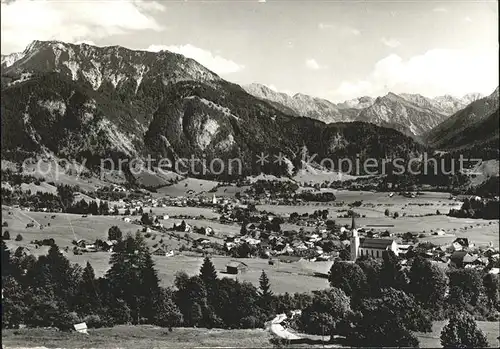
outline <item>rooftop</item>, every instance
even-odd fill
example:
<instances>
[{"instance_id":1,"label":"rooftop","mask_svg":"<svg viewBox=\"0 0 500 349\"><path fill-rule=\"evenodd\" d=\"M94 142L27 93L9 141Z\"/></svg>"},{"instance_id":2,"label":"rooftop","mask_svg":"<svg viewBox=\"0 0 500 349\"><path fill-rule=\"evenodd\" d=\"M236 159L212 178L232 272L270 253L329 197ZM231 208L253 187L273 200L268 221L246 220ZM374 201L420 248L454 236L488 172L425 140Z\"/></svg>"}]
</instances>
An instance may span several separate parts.
<instances>
[{"instance_id":1,"label":"rooftop","mask_svg":"<svg viewBox=\"0 0 500 349\"><path fill-rule=\"evenodd\" d=\"M386 239L366 238L361 238L360 241L360 247L362 248L381 249L386 250L391 244L395 241L391 239Z\"/></svg>"}]
</instances>

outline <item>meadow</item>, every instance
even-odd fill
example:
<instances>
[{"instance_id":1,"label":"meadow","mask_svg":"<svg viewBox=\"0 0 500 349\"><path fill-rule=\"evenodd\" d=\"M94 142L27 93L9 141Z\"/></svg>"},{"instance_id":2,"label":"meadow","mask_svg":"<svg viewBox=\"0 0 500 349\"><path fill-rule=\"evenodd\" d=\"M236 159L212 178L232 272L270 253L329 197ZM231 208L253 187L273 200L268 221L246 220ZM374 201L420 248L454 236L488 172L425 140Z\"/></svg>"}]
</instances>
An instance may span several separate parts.
<instances>
[{"instance_id":1,"label":"meadow","mask_svg":"<svg viewBox=\"0 0 500 349\"><path fill-rule=\"evenodd\" d=\"M53 329L44 329L40 328L32 329L2 330L2 344L4 349L35 348L39 349L56 348L74 349L79 348L114 348L119 347L125 349L176 348L217 348L271 348L271 335L268 330L262 329L231 330L196 328L174 328L171 332L164 328L146 325L135 326L121 325L111 328L89 329L89 335L72 332L63 332ZM447 321L439 321L434 323L431 333L416 333L421 348L440 348L440 333ZM478 321L478 327L486 334L490 347L498 347L499 343L497 338L500 334L498 323ZM305 347L322 348L342 348L341 345L318 344L314 345L309 344L305 345L290 344L286 347L295 348Z\"/></svg>"}]
</instances>

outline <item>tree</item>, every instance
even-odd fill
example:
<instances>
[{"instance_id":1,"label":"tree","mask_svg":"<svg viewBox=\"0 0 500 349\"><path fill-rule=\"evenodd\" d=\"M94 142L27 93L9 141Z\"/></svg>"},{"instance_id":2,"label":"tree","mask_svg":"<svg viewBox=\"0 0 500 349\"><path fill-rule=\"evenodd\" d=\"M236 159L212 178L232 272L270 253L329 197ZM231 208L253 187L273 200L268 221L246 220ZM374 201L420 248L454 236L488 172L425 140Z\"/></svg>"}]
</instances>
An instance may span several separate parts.
<instances>
[{"instance_id":1,"label":"tree","mask_svg":"<svg viewBox=\"0 0 500 349\"><path fill-rule=\"evenodd\" d=\"M388 210L387 208L384 212L385 216L389 216L390 214L389 208Z\"/></svg>"},{"instance_id":2,"label":"tree","mask_svg":"<svg viewBox=\"0 0 500 349\"><path fill-rule=\"evenodd\" d=\"M162 288L159 293L158 297L155 299L154 306L155 311L152 323L158 326L171 328L179 325L183 322L182 314L177 306L172 299L172 293L170 290Z\"/></svg>"},{"instance_id":3,"label":"tree","mask_svg":"<svg viewBox=\"0 0 500 349\"><path fill-rule=\"evenodd\" d=\"M141 222L145 225L151 225L153 224L153 220L152 219L149 215L148 213L142 213L141 220ZM142 207L141 208L142 210Z\"/></svg>"},{"instance_id":4,"label":"tree","mask_svg":"<svg viewBox=\"0 0 500 349\"><path fill-rule=\"evenodd\" d=\"M72 187L68 185L58 185L57 188L57 195L58 195L64 210L66 212L72 205L74 197L74 195L73 197L74 191Z\"/></svg>"},{"instance_id":5,"label":"tree","mask_svg":"<svg viewBox=\"0 0 500 349\"><path fill-rule=\"evenodd\" d=\"M343 320L347 318L351 313L349 297L339 288L333 287L330 289L319 291L313 291L314 295L311 305L302 310L300 318L300 324L306 333L320 335L333 335L337 329L337 325Z\"/></svg>"},{"instance_id":6,"label":"tree","mask_svg":"<svg viewBox=\"0 0 500 349\"><path fill-rule=\"evenodd\" d=\"M382 287L380 277L380 272L382 268L382 263L379 259L375 259L368 256L362 256L356 260L356 264L360 266L366 277L368 294L372 296L375 296L379 294Z\"/></svg>"},{"instance_id":7,"label":"tree","mask_svg":"<svg viewBox=\"0 0 500 349\"><path fill-rule=\"evenodd\" d=\"M24 298L24 293L22 288L18 281L13 276L2 277L2 328L18 328L21 323L23 322L27 308ZM4 266L2 262L2 275Z\"/></svg>"},{"instance_id":8,"label":"tree","mask_svg":"<svg viewBox=\"0 0 500 349\"><path fill-rule=\"evenodd\" d=\"M244 236L245 235L247 234L247 225L248 223L245 219L242 223L242 225L240 231L240 235Z\"/></svg>"},{"instance_id":9,"label":"tree","mask_svg":"<svg viewBox=\"0 0 500 349\"><path fill-rule=\"evenodd\" d=\"M409 274L409 283L408 288L418 302L419 301L425 308L440 308L443 304L445 296L445 292L447 285L447 278L443 271L426 259L419 256L417 256L413 261Z\"/></svg>"},{"instance_id":10,"label":"tree","mask_svg":"<svg viewBox=\"0 0 500 349\"><path fill-rule=\"evenodd\" d=\"M115 246L110 261L111 266L106 275L108 281L110 297L123 300L130 311L133 323L137 324L143 318L151 320L153 316L152 311L153 306L152 304L159 290L159 280L148 248L142 236L138 232L135 236L127 235L125 239L118 242Z\"/></svg>"},{"instance_id":11,"label":"tree","mask_svg":"<svg viewBox=\"0 0 500 349\"><path fill-rule=\"evenodd\" d=\"M472 316L465 312L460 312L453 315L450 319L448 323L443 329L440 336L441 344L444 348L481 348L488 347L487 339L483 332L478 327Z\"/></svg>"},{"instance_id":12,"label":"tree","mask_svg":"<svg viewBox=\"0 0 500 349\"><path fill-rule=\"evenodd\" d=\"M480 271L473 269L453 269L448 272L450 292L449 297L449 303L460 306L464 302L472 305L476 305L483 290L483 279Z\"/></svg>"},{"instance_id":13,"label":"tree","mask_svg":"<svg viewBox=\"0 0 500 349\"><path fill-rule=\"evenodd\" d=\"M175 278L175 285L177 289L174 296L175 302L183 315L184 325L189 326L194 326L199 325L203 314L199 314L207 307L207 291L205 285L199 276L189 277L184 273L178 273Z\"/></svg>"},{"instance_id":14,"label":"tree","mask_svg":"<svg viewBox=\"0 0 500 349\"><path fill-rule=\"evenodd\" d=\"M123 235L122 231L120 230L118 226L112 226L108 231L108 240L121 240Z\"/></svg>"},{"instance_id":15,"label":"tree","mask_svg":"<svg viewBox=\"0 0 500 349\"><path fill-rule=\"evenodd\" d=\"M8 230L6 230L5 232L4 230L3 236L3 240L10 240L10 234Z\"/></svg>"},{"instance_id":16,"label":"tree","mask_svg":"<svg viewBox=\"0 0 500 349\"><path fill-rule=\"evenodd\" d=\"M217 278L217 273L215 267L209 257L205 257L204 261L200 269L200 277L201 279L204 283L207 288L212 287L215 285Z\"/></svg>"},{"instance_id":17,"label":"tree","mask_svg":"<svg viewBox=\"0 0 500 349\"><path fill-rule=\"evenodd\" d=\"M81 280L78 289L78 293L75 302L76 307L79 313L83 315L87 315L94 314L96 310L101 309L102 305L100 301L101 296L98 289L98 285L96 281L94 270L90 263L88 261L83 271Z\"/></svg>"},{"instance_id":18,"label":"tree","mask_svg":"<svg viewBox=\"0 0 500 349\"><path fill-rule=\"evenodd\" d=\"M367 286L366 276L358 264L348 262L340 261L334 263L330 269L328 279L330 283L331 287L336 287L343 290L347 296L360 296L366 292Z\"/></svg>"},{"instance_id":19,"label":"tree","mask_svg":"<svg viewBox=\"0 0 500 349\"><path fill-rule=\"evenodd\" d=\"M271 286L270 281L267 275L263 269L260 277L259 280L259 290L260 302L259 302L262 308L268 313L270 312L272 307L273 293L271 289Z\"/></svg>"},{"instance_id":20,"label":"tree","mask_svg":"<svg viewBox=\"0 0 500 349\"><path fill-rule=\"evenodd\" d=\"M109 206L107 202L102 200L101 200L99 204L99 208L98 209L100 215L107 215L109 211Z\"/></svg>"},{"instance_id":21,"label":"tree","mask_svg":"<svg viewBox=\"0 0 500 349\"><path fill-rule=\"evenodd\" d=\"M485 275L483 279L483 283L485 294L488 299L489 304L491 308L496 308L499 302L499 295L500 281L498 275L488 273L488 274Z\"/></svg>"},{"instance_id":22,"label":"tree","mask_svg":"<svg viewBox=\"0 0 500 349\"><path fill-rule=\"evenodd\" d=\"M360 304L360 315L353 320L354 329L346 333L351 345L358 346L383 347L418 347L418 339L413 335L412 331L418 331L427 332L431 331L432 324L426 315L412 297L400 290L390 289L382 289L380 298L372 298L364 299Z\"/></svg>"},{"instance_id":23,"label":"tree","mask_svg":"<svg viewBox=\"0 0 500 349\"><path fill-rule=\"evenodd\" d=\"M15 241L22 241L23 239L22 235L20 234L18 234L15 239Z\"/></svg>"},{"instance_id":24,"label":"tree","mask_svg":"<svg viewBox=\"0 0 500 349\"><path fill-rule=\"evenodd\" d=\"M399 213L398 212L394 212L393 217L395 219L397 219L399 217Z\"/></svg>"},{"instance_id":25,"label":"tree","mask_svg":"<svg viewBox=\"0 0 500 349\"><path fill-rule=\"evenodd\" d=\"M380 273L381 285L385 288L406 289L407 285L406 275L402 268L397 256L395 255L393 251L388 250L382 252L383 262L382 267Z\"/></svg>"}]
</instances>

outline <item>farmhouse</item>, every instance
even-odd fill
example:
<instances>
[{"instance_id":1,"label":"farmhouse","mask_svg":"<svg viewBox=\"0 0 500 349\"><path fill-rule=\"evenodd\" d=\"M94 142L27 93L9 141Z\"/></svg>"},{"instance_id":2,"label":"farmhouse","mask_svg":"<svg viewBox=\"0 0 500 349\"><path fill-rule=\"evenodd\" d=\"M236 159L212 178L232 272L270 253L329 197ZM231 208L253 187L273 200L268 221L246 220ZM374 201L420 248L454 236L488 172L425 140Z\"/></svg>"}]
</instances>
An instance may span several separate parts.
<instances>
[{"instance_id":1,"label":"farmhouse","mask_svg":"<svg viewBox=\"0 0 500 349\"><path fill-rule=\"evenodd\" d=\"M246 272L248 268L248 265L242 262L234 261L232 261L226 265L226 272L229 274L237 274Z\"/></svg>"},{"instance_id":2,"label":"farmhouse","mask_svg":"<svg viewBox=\"0 0 500 349\"><path fill-rule=\"evenodd\" d=\"M456 251L450 256L450 260L453 265L458 268L468 266L466 265L470 265L473 263L477 260L477 256L474 256L465 251Z\"/></svg>"},{"instance_id":3,"label":"farmhouse","mask_svg":"<svg viewBox=\"0 0 500 349\"><path fill-rule=\"evenodd\" d=\"M160 247L158 248L151 253L155 256L168 257L175 255L174 254L173 250L167 252L164 248Z\"/></svg>"}]
</instances>

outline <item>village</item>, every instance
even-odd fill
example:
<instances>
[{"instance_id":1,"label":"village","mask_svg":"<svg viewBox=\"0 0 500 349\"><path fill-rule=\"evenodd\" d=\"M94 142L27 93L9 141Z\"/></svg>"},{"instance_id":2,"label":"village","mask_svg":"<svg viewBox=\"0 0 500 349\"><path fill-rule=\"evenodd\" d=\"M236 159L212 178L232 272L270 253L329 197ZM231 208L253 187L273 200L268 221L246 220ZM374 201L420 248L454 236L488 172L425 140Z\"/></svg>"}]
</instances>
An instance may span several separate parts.
<instances>
[{"instance_id":1,"label":"village","mask_svg":"<svg viewBox=\"0 0 500 349\"><path fill-rule=\"evenodd\" d=\"M370 224L370 220L356 211L367 207L371 209L376 205L355 201L349 204L337 201L313 202L302 199L304 195L292 195L279 184L277 190L271 185L265 184L230 197L219 196L215 194L178 196L153 196L145 191L133 198L128 197L107 203L107 212L101 213L137 227L136 231L141 233L146 240L151 240L150 249L154 256L167 258L186 253L197 254L201 256L226 256L234 258L227 265L227 274L238 274L248 269L248 265L237 259L246 258L256 258L267 259L270 266L276 263L294 263L302 260L310 262L333 262L337 260L355 261L359 257L367 256L382 260L384 251L391 250L405 264L406 258L418 255L431 261L442 268L450 266L462 268L481 268L495 274L499 274L499 249L492 243L477 245L473 238L458 237L445 243L436 243L431 239L450 235L444 229L431 230L427 234L389 230L385 225ZM67 252L71 251L75 255L102 252L112 253L114 246L122 235L114 236L111 227L93 242L84 237L72 240L72 246L60 246ZM279 206L303 208L302 213L294 212L281 214L256 208ZM51 213L49 209L42 207L18 207L23 211L35 211ZM344 224L331 217L330 210L324 206L336 208L338 217L342 217ZM31 222L26 225L27 230L41 229L41 234L45 226ZM410 200L416 197L415 193L402 192L395 195ZM110 189L115 193L128 193L125 188L115 185ZM315 273L314 276L327 277L328 268ZM448 206L456 206L457 198L450 195ZM35 248L43 244L42 240L31 241ZM92 220L92 214L83 214L80 218ZM385 194L389 200L396 198L392 192ZM181 245L172 246L169 240L177 240ZM213 212L212 216L205 217L204 212ZM181 212L196 212L200 209L198 215ZM363 217L364 224L356 223ZM26 254L31 247L24 247ZM46 242L51 236L43 236ZM329 199L336 197L330 192Z\"/></svg>"}]
</instances>

